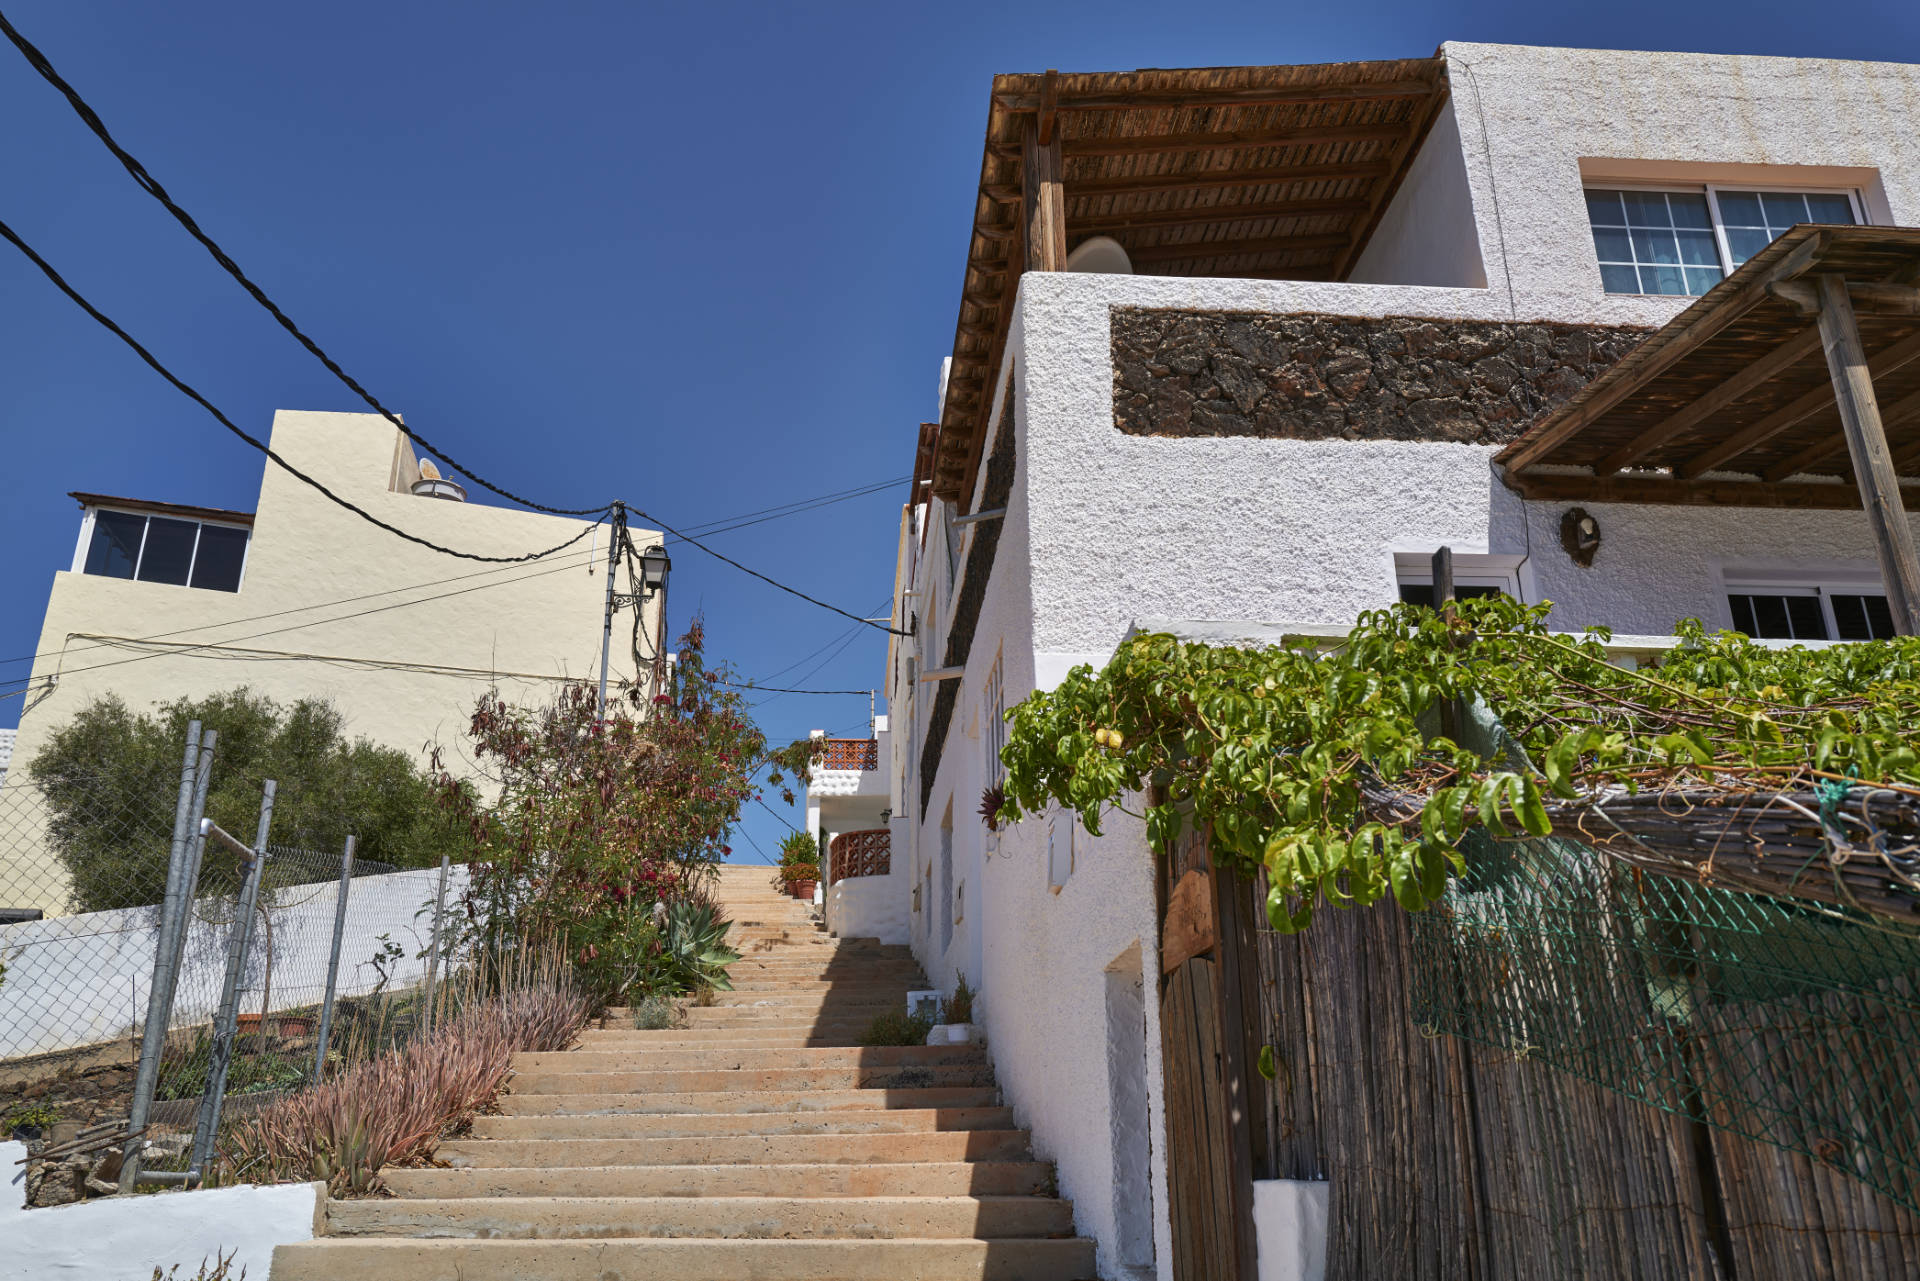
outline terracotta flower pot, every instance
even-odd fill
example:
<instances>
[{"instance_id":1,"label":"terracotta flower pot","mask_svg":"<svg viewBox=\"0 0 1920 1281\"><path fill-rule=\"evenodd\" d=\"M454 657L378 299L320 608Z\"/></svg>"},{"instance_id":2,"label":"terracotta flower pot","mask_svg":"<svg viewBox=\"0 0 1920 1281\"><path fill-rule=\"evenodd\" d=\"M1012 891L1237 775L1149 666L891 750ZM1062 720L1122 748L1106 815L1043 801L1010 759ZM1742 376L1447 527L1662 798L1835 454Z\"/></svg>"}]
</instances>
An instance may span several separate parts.
<instances>
[{"instance_id":1,"label":"terracotta flower pot","mask_svg":"<svg viewBox=\"0 0 1920 1281\"><path fill-rule=\"evenodd\" d=\"M818 881L810 880L794 880L786 882L788 891L795 899L810 900L813 896Z\"/></svg>"}]
</instances>

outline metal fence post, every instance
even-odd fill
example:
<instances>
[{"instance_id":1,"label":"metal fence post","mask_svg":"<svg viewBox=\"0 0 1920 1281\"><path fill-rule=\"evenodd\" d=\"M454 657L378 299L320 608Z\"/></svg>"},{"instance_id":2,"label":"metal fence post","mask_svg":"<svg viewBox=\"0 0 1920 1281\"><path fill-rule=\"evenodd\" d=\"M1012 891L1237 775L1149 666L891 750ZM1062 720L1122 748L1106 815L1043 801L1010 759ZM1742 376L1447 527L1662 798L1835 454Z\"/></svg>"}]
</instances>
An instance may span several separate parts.
<instances>
[{"instance_id":1,"label":"metal fence post","mask_svg":"<svg viewBox=\"0 0 1920 1281\"><path fill-rule=\"evenodd\" d=\"M193 908L204 853L205 837L201 827L209 792L218 731L208 729L202 735L194 795L189 820L187 860L183 899L185 908L174 944L172 972L177 977L181 972L191 928Z\"/></svg>"},{"instance_id":2,"label":"metal fence post","mask_svg":"<svg viewBox=\"0 0 1920 1281\"><path fill-rule=\"evenodd\" d=\"M336 903L331 948L323 1000L318 1026L316 1053L312 1080L316 1085L322 1080L329 1042L354 858L355 836L346 836Z\"/></svg>"},{"instance_id":3,"label":"metal fence post","mask_svg":"<svg viewBox=\"0 0 1920 1281\"><path fill-rule=\"evenodd\" d=\"M442 926L450 860L450 856L443 854L439 872L426 978L425 977L423 1032L431 1031L433 1020L433 1000L435 983L440 959Z\"/></svg>"},{"instance_id":4,"label":"metal fence post","mask_svg":"<svg viewBox=\"0 0 1920 1281\"><path fill-rule=\"evenodd\" d=\"M236 903L236 916L228 957L222 997L215 1025L206 1085L198 1115L190 1172L196 1172L203 1182L212 1155L235 1038L239 988L267 853L267 844L277 784L271 779L264 783L257 834L243 887Z\"/></svg>"},{"instance_id":5,"label":"metal fence post","mask_svg":"<svg viewBox=\"0 0 1920 1281\"><path fill-rule=\"evenodd\" d=\"M156 939L154 968L143 1027L141 1047L119 1177L120 1192L133 1191L171 1012L174 977L174 937L182 927L183 905L190 895L184 885L191 845L189 819L194 801L202 724L195 719L188 725L169 854L168 874Z\"/></svg>"}]
</instances>

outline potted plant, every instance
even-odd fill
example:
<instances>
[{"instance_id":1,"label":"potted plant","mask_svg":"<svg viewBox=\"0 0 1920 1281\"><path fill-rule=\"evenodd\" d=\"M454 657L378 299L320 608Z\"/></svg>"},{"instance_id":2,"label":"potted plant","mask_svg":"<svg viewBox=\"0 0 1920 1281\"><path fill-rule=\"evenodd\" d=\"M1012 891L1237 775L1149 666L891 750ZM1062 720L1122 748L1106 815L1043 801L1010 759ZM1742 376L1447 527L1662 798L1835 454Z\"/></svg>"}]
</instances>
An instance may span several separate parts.
<instances>
[{"instance_id":1,"label":"potted plant","mask_svg":"<svg viewBox=\"0 0 1920 1281\"><path fill-rule=\"evenodd\" d=\"M806 832L793 832L781 841L780 877L788 893L798 899L811 900L819 879L819 847L814 835Z\"/></svg>"}]
</instances>

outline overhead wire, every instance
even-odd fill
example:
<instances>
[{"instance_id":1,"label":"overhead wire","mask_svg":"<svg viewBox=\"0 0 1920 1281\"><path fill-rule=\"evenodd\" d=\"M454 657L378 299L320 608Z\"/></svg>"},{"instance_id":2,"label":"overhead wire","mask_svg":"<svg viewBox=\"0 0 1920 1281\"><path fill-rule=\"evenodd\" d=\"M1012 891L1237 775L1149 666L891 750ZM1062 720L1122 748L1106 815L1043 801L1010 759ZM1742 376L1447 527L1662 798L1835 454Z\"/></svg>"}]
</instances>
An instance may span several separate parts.
<instances>
[{"instance_id":1,"label":"overhead wire","mask_svg":"<svg viewBox=\"0 0 1920 1281\"><path fill-rule=\"evenodd\" d=\"M88 301L6 223L0 220L0 238L14 245L67 297L128 346L161 377L212 415L222 426L289 473L336 504L395 536L442 554L478 562L504 564L525 562L545 558L579 541L598 526L612 506L584 513L598 518L585 524L579 532L552 548L515 556L491 556L467 552L435 543L385 521L338 494L279 455L272 448L237 425L203 395L172 372L130 334Z\"/></svg>"},{"instance_id":2,"label":"overhead wire","mask_svg":"<svg viewBox=\"0 0 1920 1281\"><path fill-rule=\"evenodd\" d=\"M689 531L697 536L705 537L727 532L827 506L891 489L909 478L899 478L813 498L714 521L707 525L696 525Z\"/></svg>"},{"instance_id":3,"label":"overhead wire","mask_svg":"<svg viewBox=\"0 0 1920 1281\"><path fill-rule=\"evenodd\" d=\"M603 514L608 505L589 509L568 509L539 503L501 487L472 470L408 426L348 373L282 310L199 225L150 172L115 139L95 109L57 71L43 52L31 43L0 12L0 28L33 68L66 99L89 130L111 151L139 187L157 200L244 290L329 371L410 440L480 486L523 507L555 515L585 517Z\"/></svg>"}]
</instances>

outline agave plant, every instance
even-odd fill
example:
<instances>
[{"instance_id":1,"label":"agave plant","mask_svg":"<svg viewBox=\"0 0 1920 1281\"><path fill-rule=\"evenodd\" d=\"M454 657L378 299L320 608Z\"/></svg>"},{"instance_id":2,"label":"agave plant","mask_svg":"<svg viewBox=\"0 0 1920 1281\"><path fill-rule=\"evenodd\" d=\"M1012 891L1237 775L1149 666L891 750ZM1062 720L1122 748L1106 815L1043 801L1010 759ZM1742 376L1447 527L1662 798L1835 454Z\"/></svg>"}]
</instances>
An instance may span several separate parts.
<instances>
[{"instance_id":1,"label":"agave plant","mask_svg":"<svg viewBox=\"0 0 1920 1281\"><path fill-rule=\"evenodd\" d=\"M733 989L725 967L741 959L741 954L726 945L725 938L732 925L713 903L682 899L668 905L662 943L682 990L692 990L706 985L725 992Z\"/></svg>"}]
</instances>

